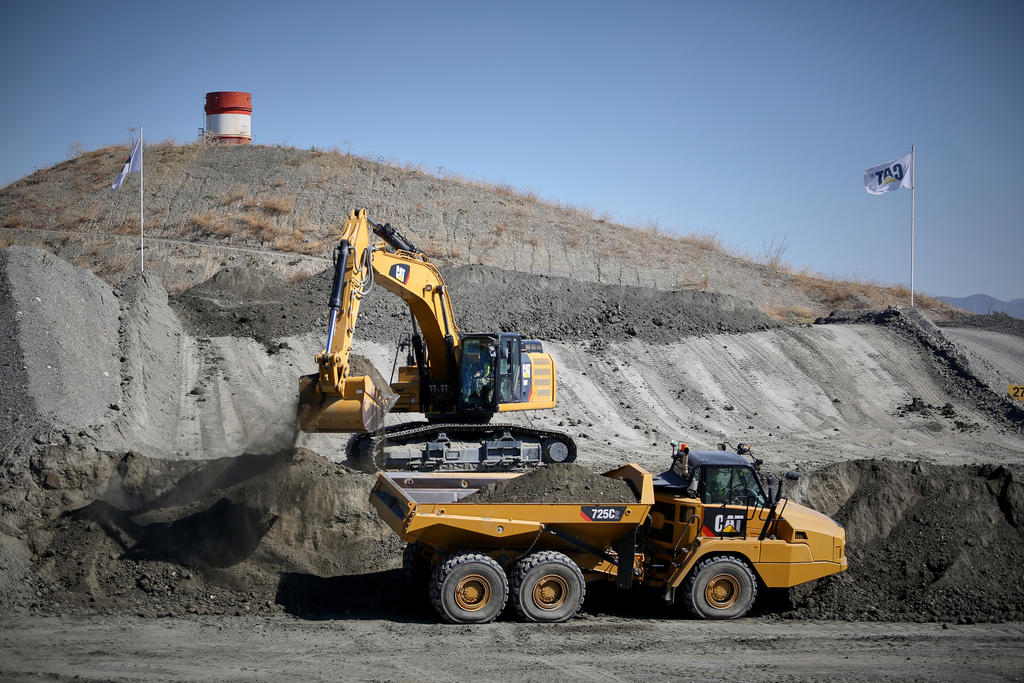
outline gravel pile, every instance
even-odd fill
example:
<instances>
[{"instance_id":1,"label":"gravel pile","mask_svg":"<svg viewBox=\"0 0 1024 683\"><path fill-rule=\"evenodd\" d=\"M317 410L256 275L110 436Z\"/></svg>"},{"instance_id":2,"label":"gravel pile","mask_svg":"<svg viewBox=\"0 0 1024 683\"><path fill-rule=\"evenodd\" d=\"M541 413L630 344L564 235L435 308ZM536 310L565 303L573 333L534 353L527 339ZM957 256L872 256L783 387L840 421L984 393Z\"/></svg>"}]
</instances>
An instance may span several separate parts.
<instances>
[{"instance_id":1,"label":"gravel pile","mask_svg":"<svg viewBox=\"0 0 1024 683\"><path fill-rule=\"evenodd\" d=\"M812 476L805 500L843 524L848 534L849 571L792 589L796 617L805 618L894 621L935 621L967 623L1024 619L1024 504L1024 486L1020 473L996 466L955 467L873 460L848 462L822 469Z\"/></svg>"},{"instance_id":2,"label":"gravel pile","mask_svg":"<svg viewBox=\"0 0 1024 683\"><path fill-rule=\"evenodd\" d=\"M638 337L653 343L667 343L686 336L757 331L779 326L753 305L730 296L689 290L666 291L619 285L599 285L562 278L503 270L487 266L473 265L443 269L443 274L450 289L459 327L465 332L516 331L541 340L601 339L610 341ZM191 333L200 336L249 336L268 344L275 338L313 331L326 335L327 302L334 274L329 269L294 285L282 281L269 269L241 266L220 271L214 277L169 299ZM377 285L359 307L358 337L390 343L409 327L408 307L399 299Z\"/></svg>"},{"instance_id":3,"label":"gravel pile","mask_svg":"<svg viewBox=\"0 0 1024 683\"><path fill-rule=\"evenodd\" d=\"M5 376L0 398L12 423L26 423L34 414L49 424L73 429L111 420L120 398L119 377L119 302L110 287L94 276L42 250L26 247L11 247L0 253L0 283L4 284L0 298L0 320L5 321L3 372Z\"/></svg>"},{"instance_id":4,"label":"gravel pile","mask_svg":"<svg viewBox=\"0 0 1024 683\"><path fill-rule=\"evenodd\" d=\"M80 451L51 449L40 460L28 500L42 509L58 510L64 501L75 501L64 514L53 514L26 527L22 543L36 566L22 578L20 587L6 591L9 606L45 611L107 608L132 611L144 616L230 613L273 610L293 604L292 588L301 591L309 580L324 576L352 575L391 569L400 555L402 542L383 524L366 502L374 477L354 472L303 449L264 455L247 454L236 458L188 462L149 459L137 453L88 455ZM72 478L66 474L83 467L90 470Z\"/></svg>"},{"instance_id":5,"label":"gravel pile","mask_svg":"<svg viewBox=\"0 0 1024 683\"><path fill-rule=\"evenodd\" d=\"M941 327L960 328L975 328L989 330L1024 337L1024 319L1017 318L1001 312L997 312L990 314L973 314L967 313L950 317L936 323Z\"/></svg>"},{"instance_id":6,"label":"gravel pile","mask_svg":"<svg viewBox=\"0 0 1024 683\"><path fill-rule=\"evenodd\" d=\"M541 503L560 504L583 503L603 504L622 503L632 504L638 501L637 494L627 481L605 477L576 464L551 464L524 475L492 484L461 500L466 503Z\"/></svg>"}]
</instances>

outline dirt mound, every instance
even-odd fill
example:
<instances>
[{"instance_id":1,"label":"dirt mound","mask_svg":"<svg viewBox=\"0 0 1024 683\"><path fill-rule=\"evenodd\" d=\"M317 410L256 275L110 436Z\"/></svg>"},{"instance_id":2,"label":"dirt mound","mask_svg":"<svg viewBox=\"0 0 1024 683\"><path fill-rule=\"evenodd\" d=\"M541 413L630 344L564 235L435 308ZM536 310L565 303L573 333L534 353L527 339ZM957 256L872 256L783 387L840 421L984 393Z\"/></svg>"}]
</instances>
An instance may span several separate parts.
<instances>
[{"instance_id":1,"label":"dirt mound","mask_svg":"<svg viewBox=\"0 0 1024 683\"><path fill-rule=\"evenodd\" d=\"M287 574L291 585L302 585L302 577L330 577L391 569L400 562L401 543L371 510L366 500L374 478L348 470L305 450L204 461L172 461L148 459L138 454L76 453L51 447L36 458L29 498L43 515L35 517L23 505L20 519L8 513L6 523L19 526L23 543L30 550L34 566L28 594L12 596L14 605L48 610L83 606L134 610L145 614L200 613L263 609L290 601L280 585Z\"/></svg>"},{"instance_id":2,"label":"dirt mound","mask_svg":"<svg viewBox=\"0 0 1024 683\"><path fill-rule=\"evenodd\" d=\"M952 316L938 322L937 324L942 327L961 328L973 328L989 330L1024 337L1024 319L1016 318L1002 312L998 312L990 314L972 314L968 313Z\"/></svg>"},{"instance_id":3,"label":"dirt mound","mask_svg":"<svg viewBox=\"0 0 1024 683\"><path fill-rule=\"evenodd\" d=\"M24 315L14 292L7 266L9 260L14 252L10 249L0 252L0 328L6 332L0 335L0 453L6 453L16 441L24 439L37 422L36 407L29 394L30 379L23 351L18 341L17 326Z\"/></svg>"},{"instance_id":4,"label":"dirt mound","mask_svg":"<svg viewBox=\"0 0 1024 683\"><path fill-rule=\"evenodd\" d=\"M850 570L792 590L791 596L799 618L899 621L944 621L962 623L1024 619L1024 516L1024 487L1020 474L997 466L947 467L871 460L842 463L814 473L805 485L805 502L837 519L846 528Z\"/></svg>"},{"instance_id":5,"label":"dirt mound","mask_svg":"<svg viewBox=\"0 0 1024 683\"><path fill-rule=\"evenodd\" d=\"M779 325L749 303L728 295L689 290L669 291L622 285L596 285L564 278L515 272L486 266L474 265L451 269L445 273L462 330L483 331L498 329L519 330L531 338L559 340L598 339L607 341L640 338L653 343L673 342L681 337L721 333L739 333L772 328Z\"/></svg>"},{"instance_id":6,"label":"dirt mound","mask_svg":"<svg viewBox=\"0 0 1024 683\"><path fill-rule=\"evenodd\" d=\"M465 498L460 502L475 503L544 503L559 504L582 503L637 503L638 497L629 482L604 477L576 464L551 464L521 476L492 484Z\"/></svg>"},{"instance_id":7,"label":"dirt mound","mask_svg":"<svg viewBox=\"0 0 1024 683\"><path fill-rule=\"evenodd\" d=\"M5 380L0 397L8 414L24 423L27 415L37 416L47 426L78 428L112 420L120 397L118 331L120 310L118 301L110 287L88 272L75 267L42 250L24 247L11 247L0 253L3 293L0 297L0 318L7 322L4 343L11 355L5 357Z\"/></svg>"},{"instance_id":8,"label":"dirt mound","mask_svg":"<svg viewBox=\"0 0 1024 683\"><path fill-rule=\"evenodd\" d=\"M727 295L687 290L669 291L618 285L602 285L549 276L503 270L486 266L475 265L443 269L461 330L468 332L514 330L542 340L604 339L609 341L639 337L655 343L671 342L681 337L726 332L745 332L775 327L779 324L748 303ZM327 302L334 271L324 271L298 284L283 283L272 271L259 268L235 267L171 298L171 302L192 334L199 336L249 336L269 344L275 338L314 331L326 336ZM408 326L408 310L403 301L376 286L360 305L359 338L392 343Z\"/></svg>"}]
</instances>

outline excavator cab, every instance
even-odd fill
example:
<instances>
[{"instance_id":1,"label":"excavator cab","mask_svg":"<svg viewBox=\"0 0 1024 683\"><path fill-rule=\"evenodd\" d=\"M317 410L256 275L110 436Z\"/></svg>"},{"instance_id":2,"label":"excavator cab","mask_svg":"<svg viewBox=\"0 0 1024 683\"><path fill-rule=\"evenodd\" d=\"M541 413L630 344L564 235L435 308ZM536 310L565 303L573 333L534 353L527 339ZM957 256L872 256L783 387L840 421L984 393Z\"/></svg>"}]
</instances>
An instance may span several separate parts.
<instances>
[{"instance_id":1,"label":"excavator cab","mask_svg":"<svg viewBox=\"0 0 1024 683\"><path fill-rule=\"evenodd\" d=\"M523 339L520 333L487 334L465 335L461 340L459 364L460 371L459 406L460 411L490 413L519 409L537 398L532 393L531 371L534 362L541 363L548 359L539 355L531 355L530 351L539 351L539 342Z\"/></svg>"},{"instance_id":2,"label":"excavator cab","mask_svg":"<svg viewBox=\"0 0 1024 683\"><path fill-rule=\"evenodd\" d=\"M493 413L496 409L495 370L497 351L493 338L486 336L465 337L460 347L459 372L460 381L458 401L460 411Z\"/></svg>"}]
</instances>

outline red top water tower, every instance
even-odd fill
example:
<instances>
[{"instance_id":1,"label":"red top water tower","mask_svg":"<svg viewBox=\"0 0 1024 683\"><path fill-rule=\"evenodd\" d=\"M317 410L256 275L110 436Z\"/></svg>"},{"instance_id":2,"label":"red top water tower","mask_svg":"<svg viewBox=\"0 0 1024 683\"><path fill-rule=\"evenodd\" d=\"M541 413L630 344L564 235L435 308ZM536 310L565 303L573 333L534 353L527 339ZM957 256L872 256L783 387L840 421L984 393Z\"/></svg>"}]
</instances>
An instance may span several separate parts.
<instances>
[{"instance_id":1,"label":"red top water tower","mask_svg":"<svg viewBox=\"0 0 1024 683\"><path fill-rule=\"evenodd\" d=\"M207 92L205 106L207 134L223 143L230 144L251 144L252 140L251 129L251 116L252 110L251 93L230 91Z\"/></svg>"}]
</instances>

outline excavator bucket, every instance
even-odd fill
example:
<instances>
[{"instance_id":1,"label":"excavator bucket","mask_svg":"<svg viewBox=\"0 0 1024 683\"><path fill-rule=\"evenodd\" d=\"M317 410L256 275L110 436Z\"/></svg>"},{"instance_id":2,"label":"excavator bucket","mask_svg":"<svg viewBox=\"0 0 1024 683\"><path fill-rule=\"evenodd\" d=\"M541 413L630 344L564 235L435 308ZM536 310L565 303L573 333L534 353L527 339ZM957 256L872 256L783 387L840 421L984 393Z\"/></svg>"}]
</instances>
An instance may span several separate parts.
<instances>
[{"instance_id":1,"label":"excavator bucket","mask_svg":"<svg viewBox=\"0 0 1024 683\"><path fill-rule=\"evenodd\" d=\"M324 394L319 387L319 374L300 376L299 385L299 401L298 412L300 429L307 432L346 432L351 433L372 432L382 428L384 424L384 417L390 408L389 397L375 385L369 376L354 376L342 380L340 393Z\"/></svg>"}]
</instances>

